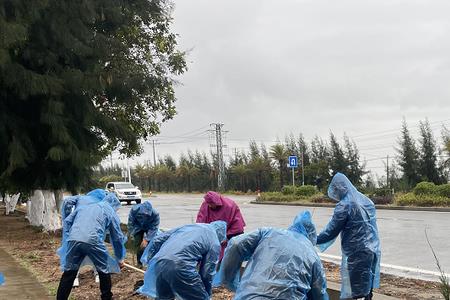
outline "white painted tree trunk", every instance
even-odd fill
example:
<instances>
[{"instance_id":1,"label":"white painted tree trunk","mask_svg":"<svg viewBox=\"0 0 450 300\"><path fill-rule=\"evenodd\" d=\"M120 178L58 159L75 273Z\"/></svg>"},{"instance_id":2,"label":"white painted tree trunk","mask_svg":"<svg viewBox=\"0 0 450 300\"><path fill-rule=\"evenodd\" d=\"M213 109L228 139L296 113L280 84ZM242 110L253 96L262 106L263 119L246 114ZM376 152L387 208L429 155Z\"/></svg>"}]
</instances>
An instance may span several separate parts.
<instances>
[{"instance_id":1,"label":"white painted tree trunk","mask_svg":"<svg viewBox=\"0 0 450 300\"><path fill-rule=\"evenodd\" d=\"M20 196L20 193L12 195L12 196L7 193L6 194L4 201L5 200L6 211L6 215L9 215L9 213L13 213L17 204L18 200Z\"/></svg>"},{"instance_id":2,"label":"white painted tree trunk","mask_svg":"<svg viewBox=\"0 0 450 300\"><path fill-rule=\"evenodd\" d=\"M42 226L44 231L54 231L61 228L61 221L56 202L55 193L54 191L44 190L35 190L31 198L27 203L27 216L30 223L34 226Z\"/></svg>"}]
</instances>

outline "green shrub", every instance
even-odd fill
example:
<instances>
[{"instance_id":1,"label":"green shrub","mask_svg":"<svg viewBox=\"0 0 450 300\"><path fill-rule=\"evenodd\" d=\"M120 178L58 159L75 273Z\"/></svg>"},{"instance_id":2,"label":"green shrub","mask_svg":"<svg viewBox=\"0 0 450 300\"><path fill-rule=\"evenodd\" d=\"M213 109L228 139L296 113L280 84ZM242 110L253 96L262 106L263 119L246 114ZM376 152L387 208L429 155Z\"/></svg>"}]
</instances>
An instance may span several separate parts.
<instances>
[{"instance_id":1,"label":"green shrub","mask_svg":"<svg viewBox=\"0 0 450 300\"><path fill-rule=\"evenodd\" d=\"M392 196L392 191L391 189L383 188L376 188L372 194L375 197L385 197Z\"/></svg>"},{"instance_id":2,"label":"green shrub","mask_svg":"<svg viewBox=\"0 0 450 300\"><path fill-rule=\"evenodd\" d=\"M305 198L291 194L285 194L278 192L263 192L265 193L261 193L261 197L260 197L259 201L265 201L284 202L301 201L305 201Z\"/></svg>"},{"instance_id":3,"label":"green shrub","mask_svg":"<svg viewBox=\"0 0 450 300\"><path fill-rule=\"evenodd\" d=\"M291 195L295 193L295 186L289 185L285 186L283 186L281 190L282 194L285 195Z\"/></svg>"},{"instance_id":4,"label":"green shrub","mask_svg":"<svg viewBox=\"0 0 450 300\"><path fill-rule=\"evenodd\" d=\"M416 195L431 195L436 194L436 186L434 183L430 182L420 182L414 187L413 192Z\"/></svg>"},{"instance_id":5,"label":"green shrub","mask_svg":"<svg viewBox=\"0 0 450 300\"><path fill-rule=\"evenodd\" d=\"M261 193L261 195L259 199L259 201L287 202L291 202L312 203L322 203L333 202L322 194L316 191L315 195L310 196L296 195L290 194L292 195L286 195L282 193L278 192L267 192Z\"/></svg>"},{"instance_id":6,"label":"green shrub","mask_svg":"<svg viewBox=\"0 0 450 300\"><path fill-rule=\"evenodd\" d=\"M317 193L309 198L310 201L314 203L335 203L337 202L329 198L321 193Z\"/></svg>"},{"instance_id":7,"label":"green shrub","mask_svg":"<svg viewBox=\"0 0 450 300\"><path fill-rule=\"evenodd\" d=\"M412 206L431 207L435 206L440 207L450 206L450 198L436 195L432 195L420 194L418 195L414 193L406 193L408 194L403 194L396 197L395 201L397 205L404 206Z\"/></svg>"},{"instance_id":8,"label":"green shrub","mask_svg":"<svg viewBox=\"0 0 450 300\"><path fill-rule=\"evenodd\" d=\"M370 198L375 205L388 205L393 203L394 202L394 198L393 195L388 195L390 196L374 196L370 197Z\"/></svg>"},{"instance_id":9,"label":"green shrub","mask_svg":"<svg viewBox=\"0 0 450 300\"><path fill-rule=\"evenodd\" d=\"M438 195L444 197L446 197L450 198L450 183L445 184L439 185L435 187L436 193Z\"/></svg>"},{"instance_id":10,"label":"green shrub","mask_svg":"<svg viewBox=\"0 0 450 300\"><path fill-rule=\"evenodd\" d=\"M305 186L300 186L295 189L295 195L302 196L310 197L318 193L318 191L315 186L309 185L303 185Z\"/></svg>"}]
</instances>

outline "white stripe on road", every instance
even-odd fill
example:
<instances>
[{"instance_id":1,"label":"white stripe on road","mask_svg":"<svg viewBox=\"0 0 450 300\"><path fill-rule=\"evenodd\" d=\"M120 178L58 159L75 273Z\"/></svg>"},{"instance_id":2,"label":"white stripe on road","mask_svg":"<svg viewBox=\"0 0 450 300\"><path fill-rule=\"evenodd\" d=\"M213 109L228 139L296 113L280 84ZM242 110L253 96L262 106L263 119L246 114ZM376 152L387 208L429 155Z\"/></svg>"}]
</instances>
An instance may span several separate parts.
<instances>
[{"instance_id":1,"label":"white stripe on road","mask_svg":"<svg viewBox=\"0 0 450 300\"><path fill-rule=\"evenodd\" d=\"M384 270L385 269L395 270L405 274L405 275L409 273L413 273L419 276L422 275L426 275L430 276L437 277L439 278L442 274L439 272L438 272L416 268L415 268L400 266L389 264L383 264L382 262L381 266ZM341 259L341 256L331 255L329 254L319 253L319 256L323 259L327 261L327 260L335 263L340 263ZM442 275L449 277L450 277L450 274L446 273Z\"/></svg>"}]
</instances>

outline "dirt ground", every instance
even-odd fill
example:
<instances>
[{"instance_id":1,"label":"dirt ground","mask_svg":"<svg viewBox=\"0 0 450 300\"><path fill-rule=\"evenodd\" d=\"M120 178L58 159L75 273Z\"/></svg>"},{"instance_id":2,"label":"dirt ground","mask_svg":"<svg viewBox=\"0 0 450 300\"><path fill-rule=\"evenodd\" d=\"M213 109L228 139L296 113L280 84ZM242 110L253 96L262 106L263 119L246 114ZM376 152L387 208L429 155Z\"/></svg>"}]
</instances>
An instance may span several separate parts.
<instances>
[{"instance_id":1,"label":"dirt ground","mask_svg":"<svg viewBox=\"0 0 450 300\"><path fill-rule=\"evenodd\" d=\"M60 233L44 233L28 225L22 214L17 212L13 215L4 216L4 207L0 207L0 246L10 253L18 262L29 269L48 288L50 295L55 295L61 274L59 267L59 261L56 251L60 243ZM437 283L403 278L382 274L381 281L381 287L376 292L404 299L442 299ZM136 282L143 279L143 274L125 268L121 273L112 275L114 299L149 299L134 293L134 286ZM87 268L80 272L80 286L72 290L71 299L99 299L99 290L91 270ZM328 280L340 282L339 267L333 264L324 262L324 266L326 270ZM225 300L232 299L233 294L223 289L214 289L213 294L213 300ZM131 264L131 256L126 263Z\"/></svg>"}]
</instances>

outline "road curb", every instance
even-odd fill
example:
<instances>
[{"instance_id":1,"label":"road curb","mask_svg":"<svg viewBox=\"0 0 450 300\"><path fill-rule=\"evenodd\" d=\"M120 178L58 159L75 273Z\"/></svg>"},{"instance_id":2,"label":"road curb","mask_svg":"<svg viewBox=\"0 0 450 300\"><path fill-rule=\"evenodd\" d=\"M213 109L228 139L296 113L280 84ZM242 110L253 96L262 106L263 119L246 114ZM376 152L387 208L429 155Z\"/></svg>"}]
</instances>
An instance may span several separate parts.
<instances>
[{"instance_id":1,"label":"road curb","mask_svg":"<svg viewBox=\"0 0 450 300\"><path fill-rule=\"evenodd\" d=\"M439 212L450 212L450 207L420 207L398 206L375 205L376 209L391 210L415 211ZM259 201L255 200L250 202L252 204L272 205L291 206L317 207L335 208L335 204L321 203L309 203L287 202L265 201Z\"/></svg>"}]
</instances>

